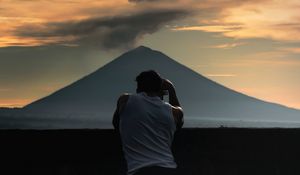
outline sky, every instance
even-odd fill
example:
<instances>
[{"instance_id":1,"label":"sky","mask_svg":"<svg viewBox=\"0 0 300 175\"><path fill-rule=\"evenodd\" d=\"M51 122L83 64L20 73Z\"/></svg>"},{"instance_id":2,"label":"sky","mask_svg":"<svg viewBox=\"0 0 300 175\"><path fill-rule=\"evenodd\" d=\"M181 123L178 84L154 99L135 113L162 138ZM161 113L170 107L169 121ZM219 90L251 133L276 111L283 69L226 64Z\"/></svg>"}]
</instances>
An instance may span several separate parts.
<instances>
[{"instance_id":1,"label":"sky","mask_svg":"<svg viewBox=\"0 0 300 175\"><path fill-rule=\"evenodd\" d=\"M300 77L300 1L296 0L185 0L116 0L110 1L98 0L0 0L0 107L21 107L52 93L94 71L123 53L138 46L143 45L162 52L199 73L225 86L248 95L267 101L281 104L290 107L300 109Z\"/></svg>"}]
</instances>

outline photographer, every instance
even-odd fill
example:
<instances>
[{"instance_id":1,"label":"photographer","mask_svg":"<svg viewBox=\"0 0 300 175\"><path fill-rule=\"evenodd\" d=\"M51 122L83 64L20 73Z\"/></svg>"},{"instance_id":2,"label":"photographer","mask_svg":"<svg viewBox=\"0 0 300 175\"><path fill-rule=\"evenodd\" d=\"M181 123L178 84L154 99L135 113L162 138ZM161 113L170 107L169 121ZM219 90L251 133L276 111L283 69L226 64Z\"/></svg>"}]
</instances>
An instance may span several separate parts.
<instances>
[{"instance_id":1,"label":"photographer","mask_svg":"<svg viewBox=\"0 0 300 175\"><path fill-rule=\"evenodd\" d=\"M136 78L137 84L136 94L124 94L119 97L116 110L113 117L113 124L115 129L120 133L124 155L127 162L128 175L172 175L176 173L176 168L177 166L171 151L171 147L175 131L183 126L183 111L177 98L174 86L169 80L161 78L157 72L151 70L140 73ZM165 95L169 93L169 103L163 101L163 95Z\"/></svg>"}]
</instances>

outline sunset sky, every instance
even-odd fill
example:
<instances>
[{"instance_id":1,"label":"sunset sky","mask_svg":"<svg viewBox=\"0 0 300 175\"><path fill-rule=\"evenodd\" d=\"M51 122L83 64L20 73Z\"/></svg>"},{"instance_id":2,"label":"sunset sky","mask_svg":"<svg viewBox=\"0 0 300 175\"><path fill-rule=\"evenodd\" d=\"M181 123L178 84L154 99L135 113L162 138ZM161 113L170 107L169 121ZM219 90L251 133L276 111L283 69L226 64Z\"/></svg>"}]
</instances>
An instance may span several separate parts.
<instances>
[{"instance_id":1,"label":"sunset sky","mask_svg":"<svg viewBox=\"0 0 300 175\"><path fill-rule=\"evenodd\" d=\"M153 49L161 51L177 61L187 66L205 76L232 89L263 100L282 104L291 107L300 109L300 0L171 0L38 0L0 0L0 107L21 107L53 92L94 71L126 51L140 45L144 45Z\"/></svg>"}]
</instances>

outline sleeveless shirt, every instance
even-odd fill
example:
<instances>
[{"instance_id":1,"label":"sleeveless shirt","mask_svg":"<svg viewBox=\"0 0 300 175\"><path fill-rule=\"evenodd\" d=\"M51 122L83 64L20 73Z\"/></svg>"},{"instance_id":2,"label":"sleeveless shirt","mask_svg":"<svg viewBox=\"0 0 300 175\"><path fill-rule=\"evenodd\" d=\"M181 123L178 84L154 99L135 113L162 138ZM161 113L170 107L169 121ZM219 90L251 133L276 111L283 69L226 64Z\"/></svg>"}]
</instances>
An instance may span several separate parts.
<instances>
[{"instance_id":1,"label":"sleeveless shirt","mask_svg":"<svg viewBox=\"0 0 300 175\"><path fill-rule=\"evenodd\" d=\"M122 147L127 164L128 170L128 175L134 174L140 168L151 166L157 166L171 168L175 168L177 167L172 154L171 147L176 126L175 121L173 117L171 105L169 103L165 102L158 97L151 97L144 92L130 95L126 104L121 112L119 125L122 142Z\"/></svg>"}]
</instances>

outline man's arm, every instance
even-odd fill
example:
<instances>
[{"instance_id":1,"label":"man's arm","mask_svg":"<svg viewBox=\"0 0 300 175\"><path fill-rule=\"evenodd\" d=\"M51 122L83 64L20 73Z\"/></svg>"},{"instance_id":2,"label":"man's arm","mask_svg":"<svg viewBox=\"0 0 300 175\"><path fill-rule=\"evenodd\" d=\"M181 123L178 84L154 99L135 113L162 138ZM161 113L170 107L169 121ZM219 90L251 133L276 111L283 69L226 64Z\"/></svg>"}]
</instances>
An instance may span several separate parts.
<instances>
[{"instance_id":1,"label":"man's arm","mask_svg":"<svg viewBox=\"0 0 300 175\"><path fill-rule=\"evenodd\" d=\"M180 104L176 94L175 88L171 81L164 79L163 84L163 88L164 90L168 90L169 94L169 102L172 106L172 110L174 119L176 123L177 129L179 129L183 126L184 120L183 115L183 111Z\"/></svg>"},{"instance_id":2,"label":"man's arm","mask_svg":"<svg viewBox=\"0 0 300 175\"><path fill-rule=\"evenodd\" d=\"M119 98L117 102L117 106L115 111L113 117L112 123L115 129L115 130L119 131L119 127L120 115L128 100L129 96L129 94L125 93L127 94L122 94Z\"/></svg>"}]
</instances>

